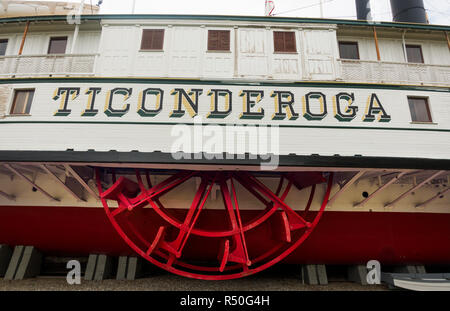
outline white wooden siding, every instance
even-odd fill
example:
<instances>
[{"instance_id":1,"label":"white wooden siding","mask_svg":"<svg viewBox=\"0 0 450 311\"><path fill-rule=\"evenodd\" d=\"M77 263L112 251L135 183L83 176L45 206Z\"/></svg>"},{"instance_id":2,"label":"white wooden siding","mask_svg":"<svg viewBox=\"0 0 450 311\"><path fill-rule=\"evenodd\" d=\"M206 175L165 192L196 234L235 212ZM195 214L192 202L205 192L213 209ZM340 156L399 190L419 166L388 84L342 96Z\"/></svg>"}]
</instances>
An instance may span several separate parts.
<instances>
[{"instance_id":1,"label":"white wooden siding","mask_svg":"<svg viewBox=\"0 0 450 311\"><path fill-rule=\"evenodd\" d=\"M98 53L99 46L100 40L101 32L97 31L80 31L79 35L78 36L74 51L75 54L94 54ZM69 50L71 47L70 45Z\"/></svg>"},{"instance_id":2,"label":"white wooden siding","mask_svg":"<svg viewBox=\"0 0 450 311\"><path fill-rule=\"evenodd\" d=\"M304 52L305 54L304 60L306 64L306 68L305 77L314 80L333 80L336 78L337 66L336 59L339 57L335 31L327 30L310 30L308 29L303 31Z\"/></svg>"},{"instance_id":3,"label":"white wooden siding","mask_svg":"<svg viewBox=\"0 0 450 311\"><path fill-rule=\"evenodd\" d=\"M237 29L233 28L221 27L209 27L204 29L203 39L200 46L204 52L203 53L202 70L203 68L202 76L214 79L230 79L234 77L236 71L234 67L235 59L236 55L236 35ZM208 51L208 37L208 30L225 30L230 31L230 51L226 52L218 51Z\"/></svg>"},{"instance_id":4,"label":"white wooden siding","mask_svg":"<svg viewBox=\"0 0 450 311\"><path fill-rule=\"evenodd\" d=\"M169 75L175 77L200 77L202 70L202 57L204 53L204 43L207 39L205 35L204 30L200 27L195 27L181 26L172 28L171 46L170 49L170 58Z\"/></svg>"},{"instance_id":5,"label":"white wooden siding","mask_svg":"<svg viewBox=\"0 0 450 311\"><path fill-rule=\"evenodd\" d=\"M23 51L23 55L32 55L47 54L50 40L51 37L60 37L67 36L68 40L66 48L66 53L70 53L73 37L73 33L67 32L55 32L53 33L32 33L28 34L25 43Z\"/></svg>"},{"instance_id":6,"label":"white wooden siding","mask_svg":"<svg viewBox=\"0 0 450 311\"><path fill-rule=\"evenodd\" d=\"M0 39L7 39L8 41L8 43L5 55L7 56L9 55L13 55L15 51L16 37L18 36L15 34L0 34Z\"/></svg>"},{"instance_id":7,"label":"white wooden siding","mask_svg":"<svg viewBox=\"0 0 450 311\"><path fill-rule=\"evenodd\" d=\"M141 45L142 31L150 27L134 27L137 29L133 29L134 41L132 48L135 49L130 51L134 61L133 69L133 75L140 76L155 76L162 77L167 76L167 72L168 60L165 56L166 53L168 56L168 47L170 46L168 43L169 38L171 38L171 33L169 27L151 27L151 29L165 29L164 36L163 47L163 51L140 51Z\"/></svg>"},{"instance_id":8,"label":"white wooden siding","mask_svg":"<svg viewBox=\"0 0 450 311\"><path fill-rule=\"evenodd\" d=\"M295 29L272 29L269 34L268 40L269 48L269 71L271 74L271 78L278 79L287 79L298 80L302 75L302 59L303 59L301 43L300 33ZM296 49L296 53L280 53L274 52L274 31L292 31L295 33Z\"/></svg>"},{"instance_id":9,"label":"white wooden siding","mask_svg":"<svg viewBox=\"0 0 450 311\"><path fill-rule=\"evenodd\" d=\"M135 40L133 33L135 27L127 26L122 26L112 27L106 26L103 28L99 51L100 55L97 66L97 74L107 76L127 76L131 75L131 67L132 53L131 48L135 46Z\"/></svg>"},{"instance_id":10,"label":"white wooden siding","mask_svg":"<svg viewBox=\"0 0 450 311\"><path fill-rule=\"evenodd\" d=\"M266 30L259 28L240 28L238 38L239 45L238 50L238 71L240 77L251 77L264 78L269 74L268 65L268 56L272 51L269 52Z\"/></svg>"},{"instance_id":11,"label":"white wooden siding","mask_svg":"<svg viewBox=\"0 0 450 311\"><path fill-rule=\"evenodd\" d=\"M334 80L336 76L336 61L338 57L337 47L335 43L335 30L315 30L281 29L285 31L294 31L296 35L297 53L274 53L273 40L273 32L277 29L266 27L220 27L199 25L195 26L182 26L142 25L138 27L131 25L111 25L107 24L103 31L97 75L161 77L218 78L224 79L239 78L268 79L266 78L294 80L309 79ZM164 47L163 51L140 51L142 29L165 29ZM230 52L207 51L207 36L210 29L230 31ZM114 42L119 38L126 37L125 41L118 46ZM307 68L306 76L303 73L303 68ZM307 31L307 36L302 34ZM111 68L114 63L116 68ZM312 48L306 49L307 45Z\"/></svg>"},{"instance_id":12,"label":"white wooden siding","mask_svg":"<svg viewBox=\"0 0 450 311\"><path fill-rule=\"evenodd\" d=\"M7 106L9 106L9 98L11 94L11 88L5 85L1 85L0 88L0 119L4 118L7 113Z\"/></svg>"},{"instance_id":13,"label":"white wooden siding","mask_svg":"<svg viewBox=\"0 0 450 311\"><path fill-rule=\"evenodd\" d=\"M421 45L425 64L438 65L450 65L450 54L448 46L444 39L440 42L433 40L426 40L409 39L406 37L405 44ZM390 62L405 62L404 52L402 39L383 38L379 38L379 44L381 61ZM373 38L366 37L346 36L338 36L338 41L345 41L358 42L359 51L361 60L372 60L376 61L377 57L375 43Z\"/></svg>"},{"instance_id":14,"label":"white wooden siding","mask_svg":"<svg viewBox=\"0 0 450 311\"><path fill-rule=\"evenodd\" d=\"M368 35L357 36L348 31L342 35L336 36L336 25L297 24L287 24L277 23L271 24L211 22L203 24L199 21L136 21L103 20L102 30L81 30L74 49L75 54L100 54L95 60L95 74L94 69L93 59L87 59L86 70L70 70L59 74L79 74L112 77L153 77L207 79L225 79L300 81L333 81L341 79L352 82L395 83L446 85L450 84L450 54L444 35L440 41L436 35L432 39L422 38L417 34L410 38L406 35L406 44L421 44L426 65L439 65L443 68L419 67L412 71L399 65L405 63L400 29L395 38L384 36L380 30L379 43L382 62L386 62L381 71L392 73L389 75L368 72L374 70L372 64L353 64L340 62L337 41L358 41L361 61L377 61L374 39ZM39 55L46 57L50 36L68 36L67 53L71 48L73 37L73 31L46 31L43 32L32 31L28 34L23 53L24 56ZM163 51L140 51L142 29L165 29ZM230 52L215 52L207 51L207 36L210 29L230 30ZM297 53L275 53L273 43L273 31L294 31L296 36ZM9 38L7 55L17 55L22 37L22 33L7 33L4 28L5 34L0 29L0 38ZM10 72L13 60L0 57L0 75L9 76L15 74ZM19 68L18 74L22 76L31 75L27 68L37 68L41 59L32 59L37 62L29 66L27 61L22 61L24 68ZM40 74L58 74L57 72L43 70ZM55 68L67 68L61 64Z\"/></svg>"},{"instance_id":15,"label":"white wooden siding","mask_svg":"<svg viewBox=\"0 0 450 311\"><path fill-rule=\"evenodd\" d=\"M170 118L169 116L174 107L174 96L170 94L170 90L181 87L185 89L198 88L203 89L203 93L200 97L198 115L203 116L203 122L211 124L220 123L243 125L280 125L280 154L288 154L311 155L309 154L352 156L356 155L386 157L400 157L446 159L450 158L450 111L447 106L450 101L450 93L409 90L357 89L346 88L290 87L274 86L258 87L246 85L209 85L102 83L44 83L34 85L36 89L30 117L20 117L8 116L0 120L0 150L56 150L63 151L69 149L80 151L91 149L102 151L114 150L128 152L134 150L145 152L157 151L170 152L176 137L171 137L171 129L178 123L194 123L189 113L179 118ZM116 87L133 88L133 95L126 101L131 105L128 114L118 118L108 117L103 111L107 91ZM204 119L211 108L210 104L211 100L206 91L212 88L226 88L233 92L233 111L226 119ZM137 112L138 93L148 87L165 89L163 109L156 117L141 117ZM289 90L295 94L294 110L301 115L297 120L272 120L271 116L275 113L274 100L270 96L271 90ZM322 121L308 121L303 116L302 96L311 91L322 92L327 96L328 115ZM252 109L265 108L265 117L260 120L239 119L242 109L242 98L238 96L242 89L265 90L264 98ZM340 122L334 117L332 99L339 92L355 93L355 105L359 107L357 118L349 122ZM434 124L412 124L407 100L407 96L428 96ZM52 99L55 90L59 87L76 86L81 87L80 96L70 103L71 114L67 116L53 116L61 103ZM376 93L386 111L392 118L390 122L363 122L362 118L368 98L372 93ZM81 117L81 112L86 106L88 97L84 91L90 87L102 87L102 92L98 95L96 107L99 111L98 115L91 117ZM8 85L13 88L30 88L30 84ZM31 121L38 122L29 124L17 123L8 123L14 121ZM251 146L246 146L246 152L252 152ZM44 123L58 120L63 123ZM119 96L116 105L122 102ZM87 123L96 120L95 124Z\"/></svg>"}]
</instances>

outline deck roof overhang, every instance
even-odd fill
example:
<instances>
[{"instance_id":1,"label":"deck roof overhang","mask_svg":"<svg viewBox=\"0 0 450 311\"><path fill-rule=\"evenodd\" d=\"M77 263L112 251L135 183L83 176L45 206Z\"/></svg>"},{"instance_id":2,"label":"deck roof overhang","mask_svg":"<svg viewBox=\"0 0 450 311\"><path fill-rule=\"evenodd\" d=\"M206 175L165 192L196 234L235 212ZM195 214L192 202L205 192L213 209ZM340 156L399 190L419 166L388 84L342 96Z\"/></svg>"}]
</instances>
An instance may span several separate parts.
<instances>
[{"instance_id":1,"label":"deck roof overhang","mask_svg":"<svg viewBox=\"0 0 450 311\"><path fill-rule=\"evenodd\" d=\"M186 166L211 169L219 168L224 169L244 169L253 170L253 168L260 169L260 166L266 162L259 157L248 154L239 155L219 154L214 156L201 154L185 154L177 161L172 154L158 151L152 152L142 152L134 151L130 152L106 151L76 151L68 150L66 151L0 151L0 163L17 163L28 164L39 163L82 165L90 165L112 167L160 167L164 168L171 167L181 169ZM395 158L391 157L374 157L358 155L354 156L345 156L335 155L331 156L290 154L279 156L279 170L288 170L298 169L303 170L307 168L318 171L368 169L396 169L407 170L411 169L422 170L445 170L450 169L450 159Z\"/></svg>"},{"instance_id":2,"label":"deck roof overhang","mask_svg":"<svg viewBox=\"0 0 450 311\"><path fill-rule=\"evenodd\" d=\"M379 22L355 20L335 19L304 18L290 17L275 17L253 16L236 16L214 15L167 15L163 14L159 15L151 14L112 14L104 15L101 14L97 15L81 15L81 21L104 20L167 20L206 21L224 21L235 22L240 21L262 23L279 23L312 24L330 24L369 27L382 27L408 29L419 29L445 31L450 31L450 26L442 25L419 24L413 23ZM0 18L0 24L13 23L23 23L28 21L35 22L46 21L67 21L67 15L52 15L50 16L30 16L7 18Z\"/></svg>"}]
</instances>

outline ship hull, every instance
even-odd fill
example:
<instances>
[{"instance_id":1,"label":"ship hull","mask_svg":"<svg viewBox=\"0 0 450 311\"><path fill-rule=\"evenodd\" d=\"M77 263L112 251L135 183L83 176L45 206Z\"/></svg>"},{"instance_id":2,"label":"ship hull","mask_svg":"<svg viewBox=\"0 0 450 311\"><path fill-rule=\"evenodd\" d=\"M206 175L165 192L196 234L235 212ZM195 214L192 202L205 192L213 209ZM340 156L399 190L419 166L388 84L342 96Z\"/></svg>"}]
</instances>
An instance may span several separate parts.
<instances>
[{"instance_id":1,"label":"ship hull","mask_svg":"<svg viewBox=\"0 0 450 311\"><path fill-rule=\"evenodd\" d=\"M326 211L314 231L306 241L284 260L285 263L309 263L342 264L363 263L375 259L385 264L419 263L424 264L444 264L450 262L450 214L440 213L357 212ZM48 255L69 256L85 256L91 253L103 253L113 255L135 255L134 251L121 239L108 220L103 210L98 208L23 206L1 206L0 211L0 244L19 245L33 245ZM210 248L204 241L194 239L183 256L193 260L209 260L216 259L217 254L208 252ZM144 234L154 234L162 220L149 209L144 209L143 214L147 225ZM204 212L204 222L213 227L223 226L223 211L210 210ZM265 244L274 242L269 231L263 227L258 232L257 244ZM244 218L253 216L259 211L241 211Z\"/></svg>"}]
</instances>

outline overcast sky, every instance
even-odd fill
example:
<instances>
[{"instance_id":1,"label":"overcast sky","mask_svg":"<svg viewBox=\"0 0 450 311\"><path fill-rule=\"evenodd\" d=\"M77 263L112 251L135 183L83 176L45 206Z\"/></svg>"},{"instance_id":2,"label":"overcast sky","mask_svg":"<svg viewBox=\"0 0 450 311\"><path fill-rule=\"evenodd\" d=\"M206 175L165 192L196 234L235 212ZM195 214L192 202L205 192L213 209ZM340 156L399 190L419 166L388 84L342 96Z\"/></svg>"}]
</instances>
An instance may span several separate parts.
<instances>
[{"instance_id":1,"label":"overcast sky","mask_svg":"<svg viewBox=\"0 0 450 311\"><path fill-rule=\"evenodd\" d=\"M225 15L254 15L259 16L264 15L264 4L265 0L226 0L222 1L214 0L136 0L136 13L149 14L202 14ZM275 6L274 14L280 16L309 17L320 17L320 11L319 0L274 0ZM324 4L323 7L324 17L329 18L337 18L352 19L356 18L355 4L355 0L323 0ZM450 0L425 0L425 5L430 19L433 24L441 24L450 25ZM124 14L131 13L133 0L103 0L101 7L101 14ZM371 0L372 14L375 20L388 21L392 20L390 9L389 0ZM85 3L89 3L96 4L99 0L85 0Z\"/></svg>"}]
</instances>

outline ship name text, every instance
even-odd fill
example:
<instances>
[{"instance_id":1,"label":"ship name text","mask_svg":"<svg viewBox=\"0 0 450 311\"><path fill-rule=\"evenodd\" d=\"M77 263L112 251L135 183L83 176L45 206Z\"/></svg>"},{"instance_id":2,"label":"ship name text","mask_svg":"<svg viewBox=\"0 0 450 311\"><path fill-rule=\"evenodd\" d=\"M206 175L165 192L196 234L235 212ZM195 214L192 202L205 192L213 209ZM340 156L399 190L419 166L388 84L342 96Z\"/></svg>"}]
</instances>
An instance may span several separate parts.
<instances>
[{"instance_id":1,"label":"ship name text","mask_svg":"<svg viewBox=\"0 0 450 311\"><path fill-rule=\"evenodd\" d=\"M226 88L185 88L177 87L166 90L156 87L137 89L133 88L119 87L105 90L100 87L83 88L79 87L59 87L54 91L53 98L59 105L53 116L68 116L72 114L75 99L84 96L85 106L81 113L81 117L93 117L103 112L108 117L121 117L132 112L134 104L134 112L145 118L153 118L163 114L172 119L193 118L204 112L202 116L208 119L227 119L235 109L239 109L238 119L244 119L259 120L264 119L293 121L303 118L309 121L320 121L331 115L341 122L349 122L357 118L359 110L363 110L360 116L364 122L390 122L391 118L376 93L368 93L362 98L357 98L353 92L336 92L329 94L319 91L312 91L299 94L289 90L243 89L236 91L232 91ZM209 109L201 109L203 104L207 106L209 101ZM104 110L99 112L102 104ZM233 104L240 101L239 105ZM104 96L100 100L100 94Z\"/></svg>"}]
</instances>

